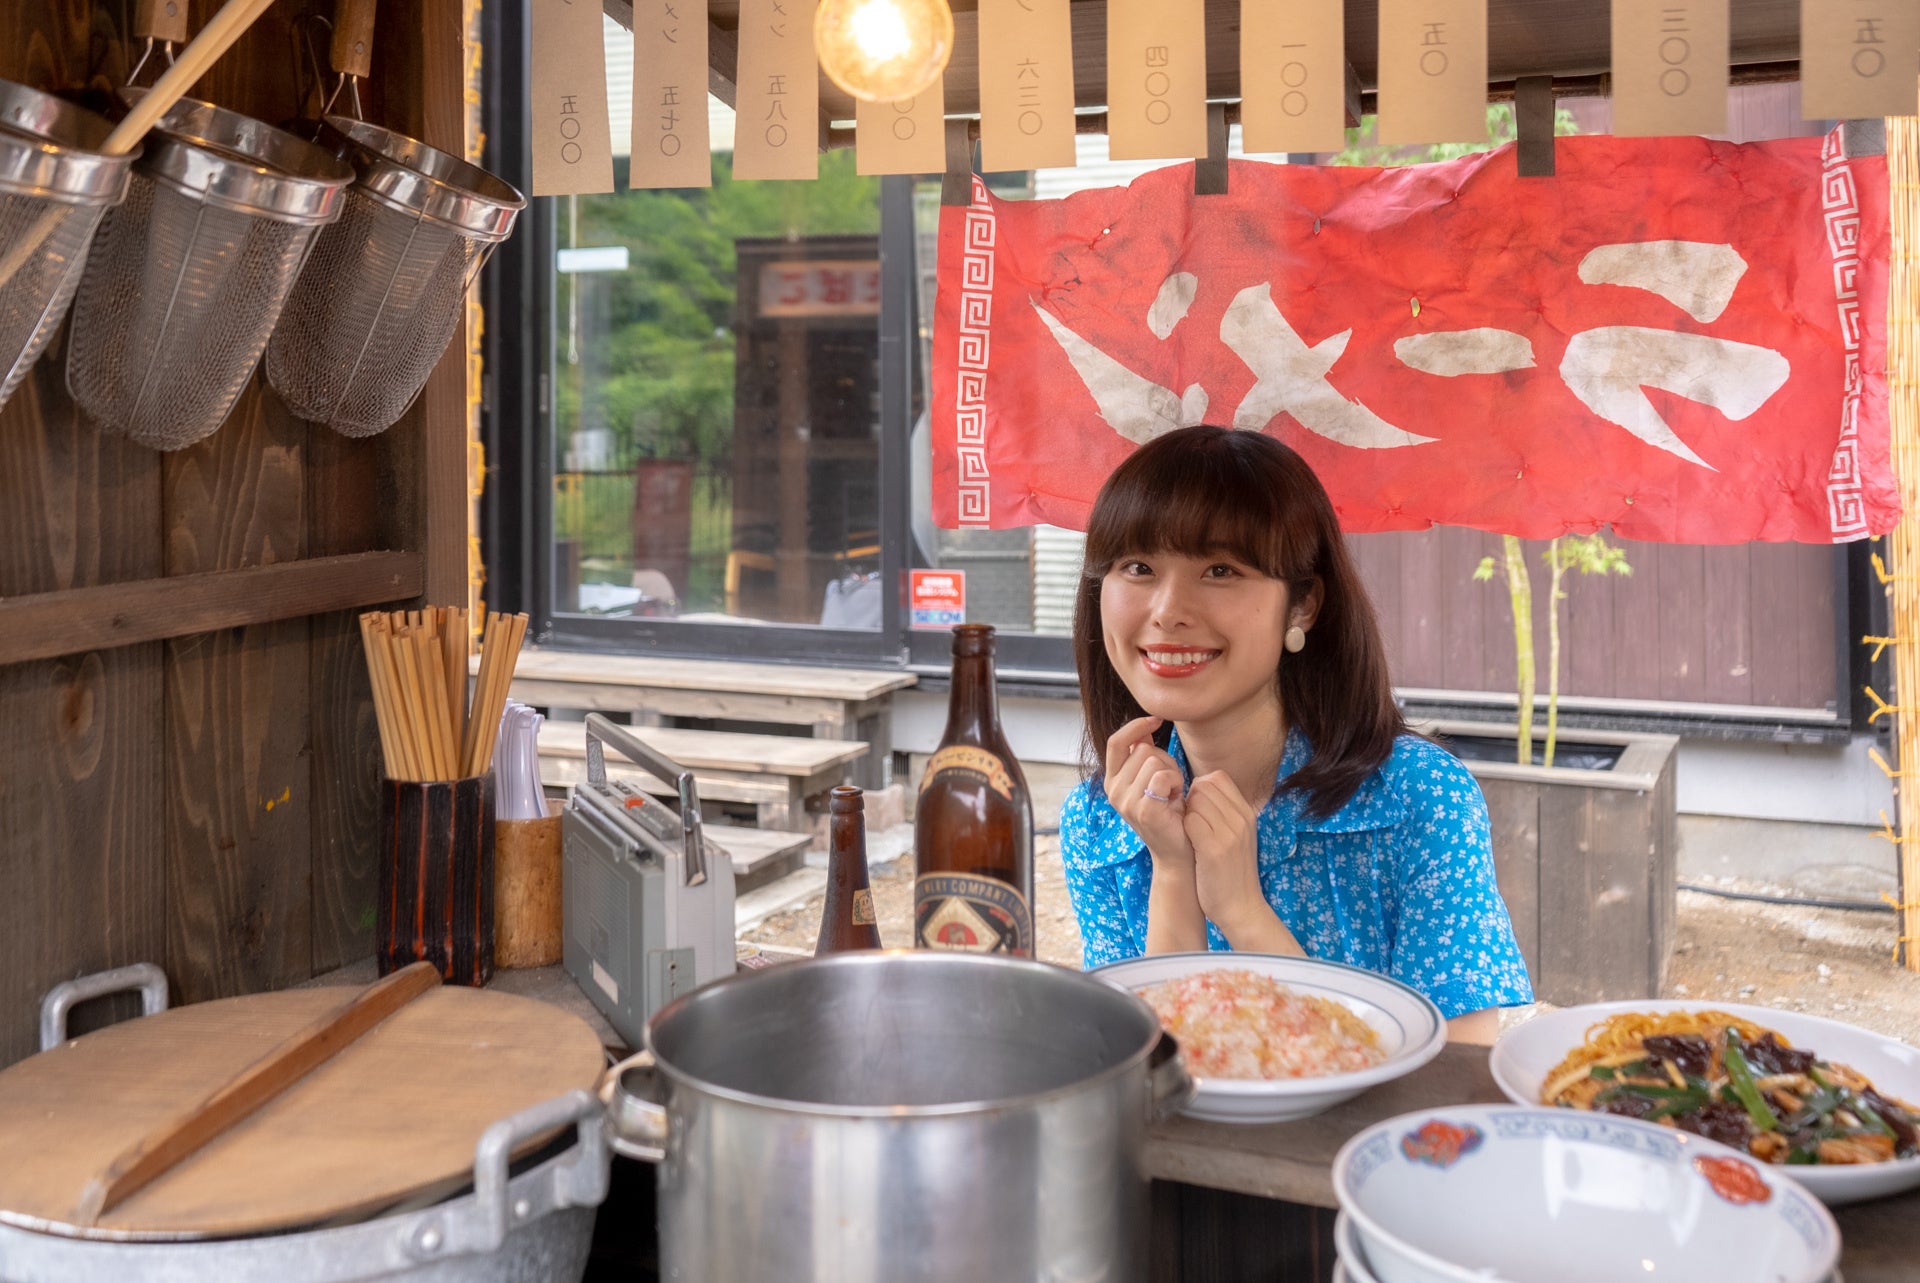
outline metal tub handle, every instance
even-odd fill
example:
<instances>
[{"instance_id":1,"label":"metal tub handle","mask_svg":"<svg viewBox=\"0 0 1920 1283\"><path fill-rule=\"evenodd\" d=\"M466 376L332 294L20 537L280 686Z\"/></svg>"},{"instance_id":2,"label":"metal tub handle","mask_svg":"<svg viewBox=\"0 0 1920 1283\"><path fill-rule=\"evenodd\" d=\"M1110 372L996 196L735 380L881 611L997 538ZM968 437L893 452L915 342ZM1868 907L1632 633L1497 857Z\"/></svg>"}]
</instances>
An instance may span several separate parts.
<instances>
[{"instance_id":1,"label":"metal tub handle","mask_svg":"<svg viewBox=\"0 0 1920 1283\"><path fill-rule=\"evenodd\" d=\"M658 1163L665 1161L670 1132L668 1113L660 1101L655 1059L650 1051L641 1050L607 1071L599 1090L612 1126L612 1147L616 1153L635 1160Z\"/></svg>"},{"instance_id":2,"label":"metal tub handle","mask_svg":"<svg viewBox=\"0 0 1920 1283\"><path fill-rule=\"evenodd\" d=\"M401 1229L407 1253L418 1260L437 1259L496 1251L514 1228L566 1207L596 1207L606 1196L609 1178L604 1106L591 1092L578 1089L530 1107L491 1125L482 1135L475 1150L473 1207L470 1213L433 1210L403 1222ZM571 1124L578 1128L578 1140L563 1160L543 1164L534 1180L523 1176L518 1190L509 1189L509 1161L514 1150L524 1142Z\"/></svg>"},{"instance_id":3,"label":"metal tub handle","mask_svg":"<svg viewBox=\"0 0 1920 1283\"><path fill-rule=\"evenodd\" d=\"M1149 1089L1149 1119L1154 1122L1163 1121L1181 1112L1192 1099L1196 1086L1180 1061L1178 1042L1164 1030L1149 1055L1148 1067Z\"/></svg>"},{"instance_id":4,"label":"metal tub handle","mask_svg":"<svg viewBox=\"0 0 1920 1283\"><path fill-rule=\"evenodd\" d=\"M167 1009L169 1000L168 982L162 969L153 963L139 963L86 976L56 985L45 994L41 1006L39 1032L39 1049L44 1052L67 1040L67 1022L71 1009L82 1002L120 992L138 989L142 996L142 1015L151 1016Z\"/></svg>"}]
</instances>

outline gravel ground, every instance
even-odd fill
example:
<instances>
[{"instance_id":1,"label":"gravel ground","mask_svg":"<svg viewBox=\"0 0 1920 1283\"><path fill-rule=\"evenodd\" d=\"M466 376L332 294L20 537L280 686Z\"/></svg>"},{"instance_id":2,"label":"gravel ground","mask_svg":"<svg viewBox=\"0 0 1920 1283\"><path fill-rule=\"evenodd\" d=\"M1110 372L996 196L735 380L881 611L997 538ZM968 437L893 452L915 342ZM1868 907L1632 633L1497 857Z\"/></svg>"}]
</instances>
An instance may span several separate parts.
<instances>
[{"instance_id":1,"label":"gravel ground","mask_svg":"<svg viewBox=\"0 0 1920 1283\"><path fill-rule=\"evenodd\" d=\"M1894 914L1762 904L1682 891L1678 903L1678 940L1666 995L1770 1006L1835 1018L1920 1045L1920 974L1906 971L1890 960L1899 921ZM882 939L889 946L911 945L911 825L901 825L872 835L870 875ZM1069 966L1080 966L1081 942L1065 886L1055 837L1042 837L1036 844L1036 929L1041 959ZM770 916L741 939L779 951L812 951L824 898L817 896ZM1795 894L1794 888L1722 879L1723 889L1776 895ZM1503 1026L1516 1023L1541 1007L1505 1012Z\"/></svg>"}]
</instances>

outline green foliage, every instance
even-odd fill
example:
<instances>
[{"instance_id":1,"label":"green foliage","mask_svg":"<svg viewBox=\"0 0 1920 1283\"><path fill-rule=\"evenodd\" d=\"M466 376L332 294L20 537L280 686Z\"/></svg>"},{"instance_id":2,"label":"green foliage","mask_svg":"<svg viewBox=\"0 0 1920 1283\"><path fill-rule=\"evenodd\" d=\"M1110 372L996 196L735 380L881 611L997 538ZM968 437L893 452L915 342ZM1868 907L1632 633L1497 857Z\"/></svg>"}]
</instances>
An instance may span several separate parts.
<instances>
[{"instance_id":1,"label":"green foliage","mask_svg":"<svg viewBox=\"0 0 1920 1283\"><path fill-rule=\"evenodd\" d=\"M1624 549L1608 543L1600 532L1584 536L1562 536L1552 541L1541 556L1549 568L1563 572L1571 570L1583 575L1610 574L1630 576L1632 571Z\"/></svg>"},{"instance_id":2,"label":"green foliage","mask_svg":"<svg viewBox=\"0 0 1920 1283\"><path fill-rule=\"evenodd\" d=\"M1415 147L1392 147L1377 143L1377 117L1369 115L1362 119L1360 126L1346 130L1346 147L1327 162L1334 165L1385 167L1450 160L1494 149L1517 138L1517 128L1511 103L1497 103L1486 106L1487 138L1482 142L1445 144ZM1563 109L1556 109L1554 133L1559 136L1575 135L1580 131L1571 113Z\"/></svg>"},{"instance_id":3,"label":"green foliage","mask_svg":"<svg viewBox=\"0 0 1920 1283\"><path fill-rule=\"evenodd\" d=\"M813 182L735 182L730 155L714 155L712 188L626 192L577 198L577 245L627 246L631 265L625 273L562 277L556 311L564 331L579 289L584 341L602 345L594 361L605 374L595 392L616 445L616 467L640 457L693 457L710 467L727 460L733 424L735 240L744 237L801 237L824 233L878 233L880 180L855 174L853 152L843 149L820 157L820 178ZM563 337L556 403L561 455L580 417L583 388L567 369ZM605 334L591 332L591 321L605 306Z\"/></svg>"},{"instance_id":4,"label":"green foliage","mask_svg":"<svg viewBox=\"0 0 1920 1283\"><path fill-rule=\"evenodd\" d=\"M1496 570L1496 560L1492 555L1483 557L1473 573L1473 579L1477 581L1492 581Z\"/></svg>"}]
</instances>

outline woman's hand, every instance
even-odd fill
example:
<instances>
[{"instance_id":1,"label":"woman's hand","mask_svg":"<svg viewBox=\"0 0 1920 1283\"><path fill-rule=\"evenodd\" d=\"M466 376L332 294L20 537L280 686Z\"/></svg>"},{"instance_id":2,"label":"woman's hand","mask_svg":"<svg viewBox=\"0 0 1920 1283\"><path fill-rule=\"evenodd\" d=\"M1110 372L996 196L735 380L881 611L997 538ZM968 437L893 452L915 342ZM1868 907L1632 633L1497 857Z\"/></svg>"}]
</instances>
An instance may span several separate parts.
<instances>
[{"instance_id":1,"label":"woman's hand","mask_svg":"<svg viewBox=\"0 0 1920 1283\"><path fill-rule=\"evenodd\" d=\"M1205 917L1219 927L1235 950L1299 954L1304 952L1266 900L1258 875L1256 813L1224 770L1197 777L1188 792L1183 825L1193 852L1195 887Z\"/></svg>"},{"instance_id":2,"label":"woman's hand","mask_svg":"<svg viewBox=\"0 0 1920 1283\"><path fill-rule=\"evenodd\" d=\"M1208 946L1206 924L1194 887L1194 858L1182 823L1185 812L1184 775L1170 756L1153 745L1152 734L1161 724L1160 718L1144 717L1127 723L1108 740L1105 785L1109 801L1147 846L1153 871L1149 892L1147 954L1205 950ZM1167 801L1146 796L1148 789Z\"/></svg>"},{"instance_id":3,"label":"woman's hand","mask_svg":"<svg viewBox=\"0 0 1920 1283\"><path fill-rule=\"evenodd\" d=\"M1112 806L1148 846L1157 873L1164 867L1192 869L1193 853L1182 822L1185 811L1185 780L1175 760L1154 745L1151 737L1161 724L1161 718L1143 717L1125 724L1109 739L1106 751L1105 791ZM1169 801L1162 801L1146 795L1147 789Z\"/></svg>"}]
</instances>

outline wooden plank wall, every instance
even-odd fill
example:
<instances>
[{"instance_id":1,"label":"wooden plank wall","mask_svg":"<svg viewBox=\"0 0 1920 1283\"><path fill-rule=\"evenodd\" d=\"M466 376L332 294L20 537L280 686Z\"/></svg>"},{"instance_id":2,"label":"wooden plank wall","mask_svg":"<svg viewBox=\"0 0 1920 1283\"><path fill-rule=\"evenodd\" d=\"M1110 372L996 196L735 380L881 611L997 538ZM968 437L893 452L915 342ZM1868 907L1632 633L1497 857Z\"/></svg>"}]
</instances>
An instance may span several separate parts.
<instances>
[{"instance_id":1,"label":"wooden plank wall","mask_svg":"<svg viewBox=\"0 0 1920 1283\"><path fill-rule=\"evenodd\" d=\"M1567 577L1562 630L1562 694L1793 708L1823 708L1838 700L1833 549L1825 546L1766 544L1701 547L1621 541L1634 572L1628 577ZM1457 527L1348 537L1382 622L1395 682L1402 687L1507 693L1514 689L1515 665L1509 601L1503 570L1489 583L1471 578L1482 556L1501 556L1500 537ZM1547 572L1544 540L1525 543L1532 582L1538 692L1547 693Z\"/></svg>"},{"instance_id":2,"label":"wooden plank wall","mask_svg":"<svg viewBox=\"0 0 1920 1283\"><path fill-rule=\"evenodd\" d=\"M32 1052L38 997L53 982L138 960L162 962L180 1003L286 985L370 951L379 757L353 617L344 613L231 628L200 635L0 667L0 950L0 1065ZM426 542L434 512L466 503L460 341L427 397L387 435L355 442L291 417L258 374L228 422L202 444L166 456L131 444L79 416L65 392L63 338L0 413L0 598L379 549L426 550L432 599L465 600L464 520L455 539ZM127 75L132 0L9 0L0 6L0 77L62 93L109 90ZM386 20L365 100L369 118L459 149L462 37L459 0L425 0L407 21ZM295 25L332 10L329 0L280 0L197 89L197 95L276 124L299 115L292 56ZM451 446L422 430L429 413L459 420ZM192 31L217 10L217 0L191 0Z\"/></svg>"}]
</instances>

